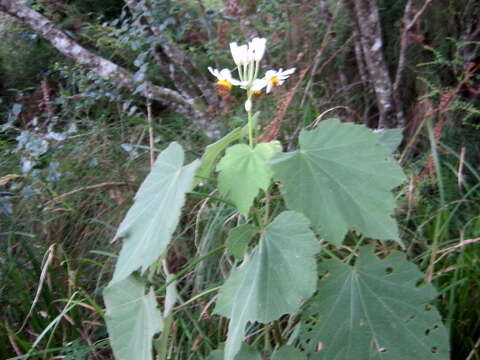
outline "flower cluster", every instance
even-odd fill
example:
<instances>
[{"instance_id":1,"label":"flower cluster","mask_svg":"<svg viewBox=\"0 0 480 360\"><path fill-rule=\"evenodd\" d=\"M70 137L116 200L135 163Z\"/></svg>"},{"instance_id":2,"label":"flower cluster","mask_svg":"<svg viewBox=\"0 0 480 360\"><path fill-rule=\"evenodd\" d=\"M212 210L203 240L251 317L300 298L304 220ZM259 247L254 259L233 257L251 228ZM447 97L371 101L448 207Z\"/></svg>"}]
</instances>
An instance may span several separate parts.
<instances>
[{"instance_id":1,"label":"flower cluster","mask_svg":"<svg viewBox=\"0 0 480 360\"><path fill-rule=\"evenodd\" d=\"M209 71L217 78L217 88L222 91L229 91L234 86L239 86L247 91L247 101L245 105L247 111L251 111L251 95L260 93L265 87L268 94L274 87L281 85L290 75L294 73L295 68L291 68L286 70L268 70L263 78L257 78L259 70L259 64L264 55L266 47L266 38L254 38L247 44L239 46L236 42L230 43L230 48L233 59L237 67L239 78L240 80L233 78L230 69L225 69L219 70L208 67Z\"/></svg>"}]
</instances>

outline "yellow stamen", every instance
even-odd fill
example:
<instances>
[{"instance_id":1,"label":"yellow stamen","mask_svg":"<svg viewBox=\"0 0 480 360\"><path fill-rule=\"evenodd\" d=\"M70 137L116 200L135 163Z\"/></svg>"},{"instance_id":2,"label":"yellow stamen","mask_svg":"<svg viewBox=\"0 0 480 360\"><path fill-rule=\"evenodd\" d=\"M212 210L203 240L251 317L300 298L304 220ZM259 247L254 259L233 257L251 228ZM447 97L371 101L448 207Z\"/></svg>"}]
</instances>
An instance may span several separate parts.
<instances>
[{"instance_id":1,"label":"yellow stamen","mask_svg":"<svg viewBox=\"0 0 480 360\"><path fill-rule=\"evenodd\" d=\"M253 90L252 93L254 96L258 96L262 94L262 90Z\"/></svg>"},{"instance_id":2,"label":"yellow stamen","mask_svg":"<svg viewBox=\"0 0 480 360\"><path fill-rule=\"evenodd\" d=\"M227 80L218 80L216 84L218 90L221 91L230 91L232 87L232 84Z\"/></svg>"},{"instance_id":3,"label":"yellow stamen","mask_svg":"<svg viewBox=\"0 0 480 360\"><path fill-rule=\"evenodd\" d=\"M270 85L273 87L277 86L279 82L279 78L276 76L272 76L269 80Z\"/></svg>"}]
</instances>

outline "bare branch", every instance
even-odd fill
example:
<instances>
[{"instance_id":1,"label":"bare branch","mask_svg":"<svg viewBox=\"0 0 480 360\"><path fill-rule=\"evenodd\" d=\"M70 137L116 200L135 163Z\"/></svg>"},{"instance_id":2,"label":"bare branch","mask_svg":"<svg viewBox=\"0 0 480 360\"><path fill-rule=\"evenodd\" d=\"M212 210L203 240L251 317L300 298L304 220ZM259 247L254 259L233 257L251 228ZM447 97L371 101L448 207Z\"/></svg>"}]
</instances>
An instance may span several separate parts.
<instances>
[{"instance_id":1,"label":"bare branch","mask_svg":"<svg viewBox=\"0 0 480 360\"><path fill-rule=\"evenodd\" d=\"M395 93L398 93L402 79L405 66L406 53L406 49L408 44L408 33L417 22L428 6L432 0L426 0L422 8L416 12L415 16L411 19L409 19L410 15L412 11L412 0L408 0L407 4L406 4L402 21L403 25L400 39L400 44L399 59L393 87Z\"/></svg>"}]
</instances>

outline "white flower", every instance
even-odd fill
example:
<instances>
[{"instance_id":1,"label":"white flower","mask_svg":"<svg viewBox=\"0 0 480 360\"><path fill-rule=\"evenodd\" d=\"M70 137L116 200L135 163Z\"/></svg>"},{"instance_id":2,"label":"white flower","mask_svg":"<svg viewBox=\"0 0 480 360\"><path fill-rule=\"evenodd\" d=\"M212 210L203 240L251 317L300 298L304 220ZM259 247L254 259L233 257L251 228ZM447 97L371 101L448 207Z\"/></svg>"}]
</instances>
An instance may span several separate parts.
<instances>
[{"instance_id":1,"label":"white flower","mask_svg":"<svg viewBox=\"0 0 480 360\"><path fill-rule=\"evenodd\" d=\"M245 110L248 112L250 112L252 108L252 101L249 99L247 99L245 103Z\"/></svg>"},{"instance_id":2,"label":"white flower","mask_svg":"<svg viewBox=\"0 0 480 360\"><path fill-rule=\"evenodd\" d=\"M248 46L246 45L238 46L236 42L232 42L231 44L230 42L230 47L231 53L235 63L237 66L242 65L247 65L249 62L248 50Z\"/></svg>"},{"instance_id":3,"label":"white flower","mask_svg":"<svg viewBox=\"0 0 480 360\"><path fill-rule=\"evenodd\" d=\"M271 90L271 89L275 87L283 84L285 80L286 79L292 74L295 72L295 68L291 68L284 71L281 69L277 71L273 70L268 70L265 75L264 81L267 88L266 91L268 94Z\"/></svg>"},{"instance_id":4,"label":"white flower","mask_svg":"<svg viewBox=\"0 0 480 360\"><path fill-rule=\"evenodd\" d=\"M249 58L251 60L259 62L263 57L265 52L266 46L266 41L268 41L264 38L253 38L251 42L250 42L248 46Z\"/></svg>"},{"instance_id":5,"label":"white flower","mask_svg":"<svg viewBox=\"0 0 480 360\"><path fill-rule=\"evenodd\" d=\"M235 63L237 66L241 65L245 66L254 61L259 62L263 57L265 52L267 39L263 38L254 38L246 45L242 45L240 46L235 42L230 43L230 47L231 53Z\"/></svg>"},{"instance_id":6,"label":"white flower","mask_svg":"<svg viewBox=\"0 0 480 360\"><path fill-rule=\"evenodd\" d=\"M222 69L220 72L218 69L214 69L210 67L208 67L208 69L212 75L213 75L217 78L217 82L216 84L218 89L221 90L230 90L234 84L236 86L241 85L240 81L233 78L229 69Z\"/></svg>"},{"instance_id":7,"label":"white flower","mask_svg":"<svg viewBox=\"0 0 480 360\"><path fill-rule=\"evenodd\" d=\"M265 79L255 79L250 89L251 91L256 92L260 92L266 85L267 87L267 80Z\"/></svg>"}]
</instances>

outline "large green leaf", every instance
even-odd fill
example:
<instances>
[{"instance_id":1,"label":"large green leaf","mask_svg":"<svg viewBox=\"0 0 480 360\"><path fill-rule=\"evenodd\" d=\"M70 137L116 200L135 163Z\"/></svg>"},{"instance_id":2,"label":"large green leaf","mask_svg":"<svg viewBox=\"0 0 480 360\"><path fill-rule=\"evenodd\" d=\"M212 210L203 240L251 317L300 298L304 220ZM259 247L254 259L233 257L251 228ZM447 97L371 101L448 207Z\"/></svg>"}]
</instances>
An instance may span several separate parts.
<instances>
[{"instance_id":1,"label":"large green leaf","mask_svg":"<svg viewBox=\"0 0 480 360\"><path fill-rule=\"evenodd\" d=\"M135 202L120 225L115 238L124 237L124 242L116 266L112 282L120 281L138 269L145 270L163 254L177 225L185 199L185 193L191 190L195 172L199 164L198 160L184 167L184 151L178 143L172 143L158 157L153 168L142 184L135 197Z\"/></svg>"},{"instance_id":2,"label":"large green leaf","mask_svg":"<svg viewBox=\"0 0 480 360\"><path fill-rule=\"evenodd\" d=\"M307 360L306 355L294 347L289 345L284 345L286 346L283 346L277 351L273 354L271 360Z\"/></svg>"},{"instance_id":3,"label":"large green leaf","mask_svg":"<svg viewBox=\"0 0 480 360\"><path fill-rule=\"evenodd\" d=\"M310 359L315 360L374 360L445 360L449 359L449 341L446 328L442 325L440 316L436 309L427 304L438 295L431 284L417 286L417 282L424 277L414 264L407 261L404 254L397 252L381 260L373 254L371 245L363 248L353 267L336 260L329 260L320 264L320 272L326 275L319 281L318 293L311 301L305 312L306 323L300 338L303 342L302 347L311 353Z\"/></svg>"},{"instance_id":4,"label":"large green leaf","mask_svg":"<svg viewBox=\"0 0 480 360\"><path fill-rule=\"evenodd\" d=\"M364 126L344 123L333 119L321 122L313 131L302 131L300 137L300 149L291 153L277 154L271 161L276 178L282 182L282 191L288 208L302 212L308 217L317 231L328 241L339 246L349 228L359 231L364 235L372 238L399 241L396 221L391 216L395 206L395 202L390 190L403 182L405 178L401 169L392 158L387 148L380 144L376 135Z\"/></svg>"},{"instance_id":5,"label":"large green leaf","mask_svg":"<svg viewBox=\"0 0 480 360\"><path fill-rule=\"evenodd\" d=\"M222 151L233 142L240 139L244 132L244 128L236 128L219 140L214 143L207 146L204 154L202 157L201 164L196 174L195 184L197 184L206 178L210 177L211 173L215 166L215 162Z\"/></svg>"},{"instance_id":6,"label":"large green leaf","mask_svg":"<svg viewBox=\"0 0 480 360\"><path fill-rule=\"evenodd\" d=\"M227 251L229 255L233 255L237 260L241 260L248 249L248 245L255 235L258 230L254 225L250 224L242 224L234 228L229 231L227 239L226 244Z\"/></svg>"},{"instance_id":7,"label":"large green leaf","mask_svg":"<svg viewBox=\"0 0 480 360\"><path fill-rule=\"evenodd\" d=\"M262 359L260 354L257 350L250 346L245 344L242 344L241 348L237 355L235 356L235 360L260 360ZM212 351L207 359L208 360L223 360L224 358L224 350L222 349L220 350L216 350Z\"/></svg>"},{"instance_id":8,"label":"large green leaf","mask_svg":"<svg viewBox=\"0 0 480 360\"><path fill-rule=\"evenodd\" d=\"M104 298L107 310L106 313L106 322L111 344L116 360L152 360L152 340L154 335L162 330L163 325L161 313L157 308L157 304L153 290L145 295L145 284L135 276L132 275L123 280L112 284L107 287L104 292Z\"/></svg>"},{"instance_id":9,"label":"large green leaf","mask_svg":"<svg viewBox=\"0 0 480 360\"><path fill-rule=\"evenodd\" d=\"M258 321L264 323L274 320L285 314L297 311L301 303L312 295L316 287L316 266L315 255L319 250L319 244L309 227L309 221L302 214L291 211L281 213L265 230L259 244L248 261L244 261L239 267L233 270L220 292L215 311L219 314L230 318L227 341L225 348L225 360L232 360L240 348L244 335L247 322Z\"/></svg>"},{"instance_id":10,"label":"large green leaf","mask_svg":"<svg viewBox=\"0 0 480 360\"><path fill-rule=\"evenodd\" d=\"M242 215L247 216L251 206L260 189L267 190L271 183L272 173L270 166L267 162L275 153L278 149L276 143L261 143L252 148L245 144L237 144L227 149L226 153L217 166L217 169L220 173L218 181L218 186L221 193L228 196L237 207Z\"/></svg>"},{"instance_id":11,"label":"large green leaf","mask_svg":"<svg viewBox=\"0 0 480 360\"><path fill-rule=\"evenodd\" d=\"M401 143L403 139L403 134L404 128L396 128L394 129L381 129L374 131L377 136L379 143L383 145L388 148L391 152L395 151Z\"/></svg>"}]
</instances>

